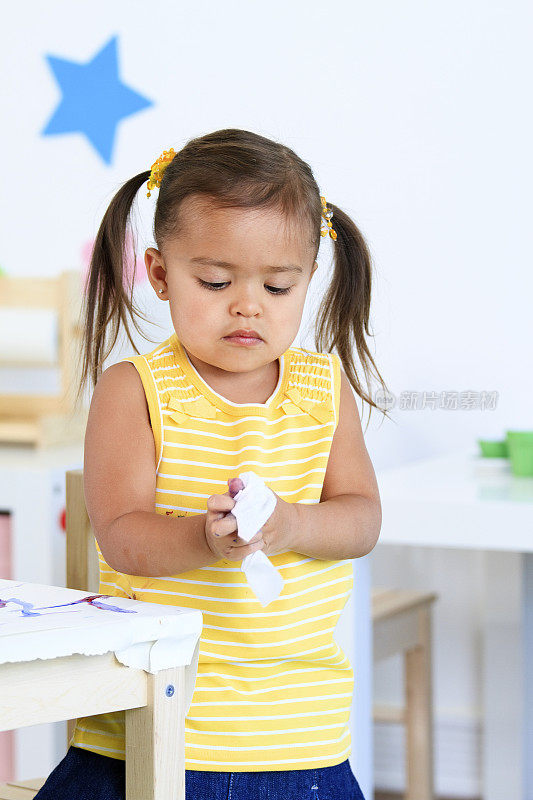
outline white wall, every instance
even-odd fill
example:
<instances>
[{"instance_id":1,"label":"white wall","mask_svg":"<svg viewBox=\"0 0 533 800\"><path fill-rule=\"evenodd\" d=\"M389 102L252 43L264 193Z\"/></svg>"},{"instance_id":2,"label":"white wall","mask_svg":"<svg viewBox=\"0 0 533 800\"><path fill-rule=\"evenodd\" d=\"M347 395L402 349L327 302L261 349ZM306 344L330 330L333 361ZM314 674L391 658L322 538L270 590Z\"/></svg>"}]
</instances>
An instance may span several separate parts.
<instances>
[{"instance_id":1,"label":"white wall","mask_svg":"<svg viewBox=\"0 0 533 800\"><path fill-rule=\"evenodd\" d=\"M0 60L3 75L1 136L4 161L0 223L0 265L12 275L47 275L83 264L82 248L94 237L102 215L119 183L150 166L164 148L179 147L190 137L223 127L244 127L284 141L311 164L323 195L352 215L368 239L375 261L372 352L390 389L398 398L403 391L498 391L495 411L393 410L394 424L374 417L365 439L377 470L426 455L462 448L480 435L500 436L507 427L531 427L531 192L532 180L530 95L532 6L524 0L433 3L419 2L323 2L215 3L128 2L72 4L51 0L45 4L11 5ZM472 552L424 552L378 547L372 553L375 583L427 587L440 592L435 631L437 725L460 726L467 719L460 767L454 753L441 752L438 763L437 789L465 795L476 793L479 699L478 598L482 577L479 558ZM118 35L121 80L153 101L154 106L119 122L112 165L106 165L81 133L41 137L41 132L62 96L44 59L47 54L81 62L91 59L113 35ZM313 346L310 324L329 270L333 242L324 241L298 344ZM143 283L138 297L165 327L146 331L158 342L171 332L168 310ZM383 664L376 675L376 700L397 702L401 686L391 665ZM395 787L401 780L397 748L393 758L385 758L388 739L379 733L375 756L393 767L381 771L383 781ZM138 194L138 219L144 232L140 247L149 246L153 202Z\"/></svg>"}]
</instances>

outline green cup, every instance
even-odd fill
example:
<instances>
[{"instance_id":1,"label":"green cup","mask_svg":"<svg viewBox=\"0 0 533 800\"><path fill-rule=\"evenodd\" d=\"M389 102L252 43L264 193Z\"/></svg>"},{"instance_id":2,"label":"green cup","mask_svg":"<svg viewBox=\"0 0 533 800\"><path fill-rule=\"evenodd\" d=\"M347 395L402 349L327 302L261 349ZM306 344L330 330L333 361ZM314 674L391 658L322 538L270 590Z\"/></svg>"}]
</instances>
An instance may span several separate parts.
<instances>
[{"instance_id":1,"label":"green cup","mask_svg":"<svg viewBox=\"0 0 533 800\"><path fill-rule=\"evenodd\" d=\"M477 439L482 457L491 458L504 458L508 456L507 440L489 440Z\"/></svg>"},{"instance_id":2,"label":"green cup","mask_svg":"<svg viewBox=\"0 0 533 800\"><path fill-rule=\"evenodd\" d=\"M511 466L512 473L517 476L533 476L533 431L516 431L510 430L506 432L506 438Z\"/></svg>"}]
</instances>

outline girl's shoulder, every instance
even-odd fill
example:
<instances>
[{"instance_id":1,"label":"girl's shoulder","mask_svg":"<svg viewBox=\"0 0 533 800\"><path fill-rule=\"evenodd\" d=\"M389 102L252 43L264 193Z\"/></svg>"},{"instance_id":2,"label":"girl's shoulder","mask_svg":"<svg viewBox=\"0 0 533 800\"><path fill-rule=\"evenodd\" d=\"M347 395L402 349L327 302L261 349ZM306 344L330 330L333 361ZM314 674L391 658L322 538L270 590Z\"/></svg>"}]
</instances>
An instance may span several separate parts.
<instances>
[{"instance_id":1,"label":"girl's shoulder","mask_svg":"<svg viewBox=\"0 0 533 800\"><path fill-rule=\"evenodd\" d=\"M332 398L335 406L337 407L341 381L340 370L340 357L334 353L312 351L301 347L291 347L291 363L289 381L289 386L296 390L302 398L320 402L324 402Z\"/></svg>"},{"instance_id":2,"label":"girl's shoulder","mask_svg":"<svg viewBox=\"0 0 533 800\"><path fill-rule=\"evenodd\" d=\"M173 337L169 336L165 341L146 352L125 356L120 360L133 363L141 374L150 375L154 380L158 381L173 377L180 374L180 362L176 355L175 349L172 345Z\"/></svg>"},{"instance_id":3,"label":"girl's shoulder","mask_svg":"<svg viewBox=\"0 0 533 800\"><path fill-rule=\"evenodd\" d=\"M340 362L339 356L335 353L321 352L310 350L300 347L293 346L288 349L297 359L305 363L313 363L328 364L335 361Z\"/></svg>"},{"instance_id":4,"label":"girl's shoulder","mask_svg":"<svg viewBox=\"0 0 533 800\"><path fill-rule=\"evenodd\" d=\"M340 358L336 353L318 352L299 347L291 347L291 369L298 374L304 374L315 377L316 381L324 385L329 384L332 380L337 383L340 378Z\"/></svg>"},{"instance_id":5,"label":"girl's shoulder","mask_svg":"<svg viewBox=\"0 0 533 800\"><path fill-rule=\"evenodd\" d=\"M145 391L154 401L157 395L159 403L166 404L169 400L171 395L177 391L194 399L195 391L192 386L187 389L182 389L182 384L187 383L174 342L174 335L171 335L164 341L147 352L126 356L120 360L133 363L141 376Z\"/></svg>"}]
</instances>

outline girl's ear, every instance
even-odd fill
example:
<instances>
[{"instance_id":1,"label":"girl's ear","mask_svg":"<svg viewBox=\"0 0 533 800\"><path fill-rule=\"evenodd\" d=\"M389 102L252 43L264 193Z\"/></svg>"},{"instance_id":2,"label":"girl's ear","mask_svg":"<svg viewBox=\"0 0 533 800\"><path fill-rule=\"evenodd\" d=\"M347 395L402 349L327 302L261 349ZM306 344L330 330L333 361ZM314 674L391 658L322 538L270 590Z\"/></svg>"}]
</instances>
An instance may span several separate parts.
<instances>
[{"instance_id":1,"label":"girl's ear","mask_svg":"<svg viewBox=\"0 0 533 800\"><path fill-rule=\"evenodd\" d=\"M160 288L166 289L166 270L161 253L155 248L150 247L145 252L144 258L148 277L152 286L158 294L159 299L164 300L168 299L159 293Z\"/></svg>"},{"instance_id":2,"label":"girl's ear","mask_svg":"<svg viewBox=\"0 0 533 800\"><path fill-rule=\"evenodd\" d=\"M161 264L163 260L162 256L159 250L152 247L146 249L144 256L145 264L148 269L155 263Z\"/></svg>"}]
</instances>

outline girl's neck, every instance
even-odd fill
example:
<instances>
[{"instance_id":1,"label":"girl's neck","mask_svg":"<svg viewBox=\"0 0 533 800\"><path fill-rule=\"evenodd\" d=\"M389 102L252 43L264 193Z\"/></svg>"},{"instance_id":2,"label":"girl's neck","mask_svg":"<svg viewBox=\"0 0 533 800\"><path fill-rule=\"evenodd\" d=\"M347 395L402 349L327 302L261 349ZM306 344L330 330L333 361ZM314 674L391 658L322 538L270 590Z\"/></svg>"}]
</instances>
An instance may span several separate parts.
<instances>
[{"instance_id":1,"label":"girl's neck","mask_svg":"<svg viewBox=\"0 0 533 800\"><path fill-rule=\"evenodd\" d=\"M207 369L203 362L198 362L196 358L187 352L189 359L202 379L217 393L230 402L242 404L264 403L272 396L278 383L279 377L279 358L264 367L262 374L258 374L255 380L246 373L232 373L224 377Z\"/></svg>"}]
</instances>

